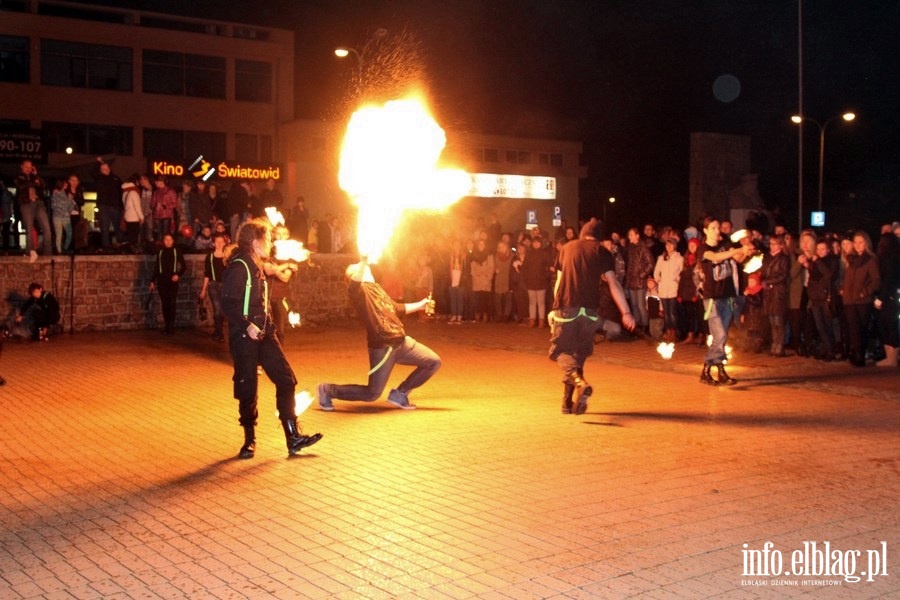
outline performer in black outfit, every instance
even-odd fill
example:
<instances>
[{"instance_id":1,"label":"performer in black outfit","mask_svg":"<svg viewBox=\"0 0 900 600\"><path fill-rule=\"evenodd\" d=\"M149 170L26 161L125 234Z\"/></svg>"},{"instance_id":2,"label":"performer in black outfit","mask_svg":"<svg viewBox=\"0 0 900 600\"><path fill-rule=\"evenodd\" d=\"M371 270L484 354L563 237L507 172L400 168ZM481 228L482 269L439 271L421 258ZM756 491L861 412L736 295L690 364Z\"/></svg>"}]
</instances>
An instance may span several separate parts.
<instances>
[{"instance_id":1,"label":"performer in black outfit","mask_svg":"<svg viewBox=\"0 0 900 600\"><path fill-rule=\"evenodd\" d=\"M150 285L151 291L158 290L161 303L164 322L164 328L162 332L165 335L173 335L175 326L177 298L180 279L186 268L183 252L175 248L173 236L169 233L163 235L163 248L158 250Z\"/></svg>"},{"instance_id":2,"label":"performer in black outfit","mask_svg":"<svg viewBox=\"0 0 900 600\"><path fill-rule=\"evenodd\" d=\"M563 414L584 414L593 388L584 378L584 363L593 352L593 337L597 328L600 297L601 275L606 281L612 298L622 314L622 325L631 332L635 326L635 320L630 312L624 292L615 275L615 263L613 257L601 244L601 225L596 219L592 219L583 226L578 239L565 244L561 249L555 265L557 275L554 290L554 305L550 316L551 332L550 359L556 361L563 373L564 391L562 409Z\"/></svg>"},{"instance_id":3,"label":"performer in black outfit","mask_svg":"<svg viewBox=\"0 0 900 600\"><path fill-rule=\"evenodd\" d=\"M276 334L269 303L263 262L269 258L272 246L270 226L266 220L254 219L242 224L237 233L237 248L229 255L223 278L223 311L229 324L229 343L234 365L234 396L239 402L240 423L244 430L245 438L239 453L239 458L253 458L255 451L255 426L258 418L257 403L258 374L257 365L261 366L276 388L276 405L284 431L289 454L293 455L320 440L323 434L303 435L298 425L295 409L295 389L297 381Z\"/></svg>"}]
</instances>

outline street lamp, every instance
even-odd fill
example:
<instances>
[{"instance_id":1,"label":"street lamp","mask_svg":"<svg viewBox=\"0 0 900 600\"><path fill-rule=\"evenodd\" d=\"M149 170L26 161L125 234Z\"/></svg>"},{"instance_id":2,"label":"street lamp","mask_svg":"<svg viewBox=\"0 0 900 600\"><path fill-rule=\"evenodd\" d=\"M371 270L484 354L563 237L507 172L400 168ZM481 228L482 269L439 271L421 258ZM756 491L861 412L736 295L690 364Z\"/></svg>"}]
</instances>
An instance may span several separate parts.
<instances>
[{"instance_id":1,"label":"street lamp","mask_svg":"<svg viewBox=\"0 0 900 600\"><path fill-rule=\"evenodd\" d=\"M334 54L339 58L345 58L351 54L355 56L357 60L357 81L361 83L366 54L373 42L383 38L387 35L388 31L384 28L378 28L373 33L371 37L363 47L361 51L351 47L342 46L335 49Z\"/></svg>"},{"instance_id":2,"label":"street lamp","mask_svg":"<svg viewBox=\"0 0 900 600\"><path fill-rule=\"evenodd\" d=\"M847 122L853 121L856 117L855 113L851 112L847 112L840 115L836 115L821 123L814 119L797 115L791 116L791 121L796 124L800 124L805 121L815 124L819 129L820 134L819 157L818 203L818 210L822 211L824 159L825 135L827 126L833 121L840 118Z\"/></svg>"},{"instance_id":3,"label":"street lamp","mask_svg":"<svg viewBox=\"0 0 900 600\"><path fill-rule=\"evenodd\" d=\"M607 203L604 203L603 208L603 218L604 226L608 227L607 222L607 207L615 203L617 198L613 197L609 197Z\"/></svg>"}]
</instances>

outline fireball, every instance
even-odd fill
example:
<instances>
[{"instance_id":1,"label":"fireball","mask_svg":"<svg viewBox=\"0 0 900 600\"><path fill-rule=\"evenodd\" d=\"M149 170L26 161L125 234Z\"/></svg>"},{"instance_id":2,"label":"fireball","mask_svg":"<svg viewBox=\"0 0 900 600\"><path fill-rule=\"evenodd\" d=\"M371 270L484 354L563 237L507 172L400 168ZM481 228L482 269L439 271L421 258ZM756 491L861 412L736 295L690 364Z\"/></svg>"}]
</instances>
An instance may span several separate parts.
<instances>
[{"instance_id":1,"label":"fireball","mask_svg":"<svg viewBox=\"0 0 900 600\"><path fill-rule=\"evenodd\" d=\"M664 360L668 360L671 359L674 353L674 343L661 342L657 347L657 351Z\"/></svg>"},{"instance_id":2,"label":"fireball","mask_svg":"<svg viewBox=\"0 0 900 600\"><path fill-rule=\"evenodd\" d=\"M463 171L439 168L438 161L446 143L446 135L429 113L421 100L409 98L389 102L382 106L365 106L354 113L349 122L340 157L339 184L358 208L357 243L360 254L368 256L370 264L378 261L405 211L413 209L443 210L468 192L470 177Z\"/></svg>"}]
</instances>

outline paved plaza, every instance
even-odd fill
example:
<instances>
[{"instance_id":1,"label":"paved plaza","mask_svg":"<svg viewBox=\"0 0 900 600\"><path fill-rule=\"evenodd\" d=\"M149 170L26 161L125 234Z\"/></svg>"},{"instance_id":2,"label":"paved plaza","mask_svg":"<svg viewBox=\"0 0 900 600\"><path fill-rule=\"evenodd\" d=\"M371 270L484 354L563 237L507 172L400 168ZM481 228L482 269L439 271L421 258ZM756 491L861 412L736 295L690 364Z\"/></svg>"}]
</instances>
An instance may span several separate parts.
<instances>
[{"instance_id":1,"label":"paved plaza","mask_svg":"<svg viewBox=\"0 0 900 600\"><path fill-rule=\"evenodd\" d=\"M586 415L560 415L560 372L546 357L548 332L513 326L412 322L409 331L443 356L443 368L429 384L410 395L419 410L403 412L385 403L337 402L333 414L310 408L300 418L306 432L323 431L323 441L289 459L274 408L274 388L267 380L261 385L257 456L244 462L234 458L242 441L227 349L199 331L180 330L171 338L151 331L63 334L46 343L6 343L0 365L8 384L0 389L0 484L0 598L223 598L477 598L481 599L574 598L866 598L899 597L900 393L898 371L737 353L729 370L741 383L721 390L698 383L703 350L681 345L667 362L645 341L601 343L585 371L595 390ZM314 390L316 382L363 382L367 371L364 332L357 326L305 328L289 332L286 349L303 389ZM399 366L390 383L395 386L409 370Z\"/></svg>"}]
</instances>

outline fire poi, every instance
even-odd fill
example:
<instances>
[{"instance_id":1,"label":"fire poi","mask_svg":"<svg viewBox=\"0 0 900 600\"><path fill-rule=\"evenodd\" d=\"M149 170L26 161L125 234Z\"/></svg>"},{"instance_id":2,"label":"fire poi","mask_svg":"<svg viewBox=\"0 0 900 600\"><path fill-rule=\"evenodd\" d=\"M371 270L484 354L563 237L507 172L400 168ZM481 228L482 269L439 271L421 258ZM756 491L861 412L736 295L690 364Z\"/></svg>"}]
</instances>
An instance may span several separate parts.
<instances>
[{"instance_id":1,"label":"fire poi","mask_svg":"<svg viewBox=\"0 0 900 600\"><path fill-rule=\"evenodd\" d=\"M360 254L368 257L370 264L378 261L406 209L444 209L468 192L470 180L465 171L439 168L438 161L446 143L446 135L429 113L421 99L409 98L387 102L384 106L371 105L362 107L353 114L349 122L341 151L339 175L339 184L358 208L357 231L357 244Z\"/></svg>"}]
</instances>

